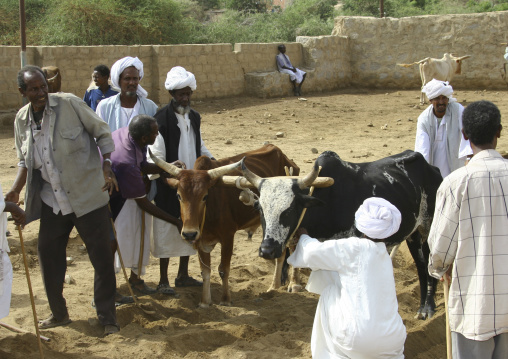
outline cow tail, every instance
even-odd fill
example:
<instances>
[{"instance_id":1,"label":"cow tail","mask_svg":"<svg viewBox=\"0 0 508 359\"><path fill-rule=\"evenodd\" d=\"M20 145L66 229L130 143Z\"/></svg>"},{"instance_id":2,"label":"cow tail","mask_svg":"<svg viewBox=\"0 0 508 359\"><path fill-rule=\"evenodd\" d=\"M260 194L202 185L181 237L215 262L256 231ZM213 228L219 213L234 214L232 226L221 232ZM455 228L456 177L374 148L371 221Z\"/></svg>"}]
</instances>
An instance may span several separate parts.
<instances>
[{"instance_id":1,"label":"cow tail","mask_svg":"<svg viewBox=\"0 0 508 359\"><path fill-rule=\"evenodd\" d=\"M289 264L287 260L290 255L290 251L288 247L287 250L285 252L285 256L282 267L281 280L281 285L285 285L288 280L288 276Z\"/></svg>"}]
</instances>

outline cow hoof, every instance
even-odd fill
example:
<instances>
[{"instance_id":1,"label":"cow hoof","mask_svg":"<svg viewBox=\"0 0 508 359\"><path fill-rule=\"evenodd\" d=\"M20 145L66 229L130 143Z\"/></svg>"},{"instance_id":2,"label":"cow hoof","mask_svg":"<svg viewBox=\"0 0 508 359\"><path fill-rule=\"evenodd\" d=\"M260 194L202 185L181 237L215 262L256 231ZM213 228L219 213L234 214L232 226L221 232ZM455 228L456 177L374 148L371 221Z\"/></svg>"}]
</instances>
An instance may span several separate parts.
<instances>
[{"instance_id":1,"label":"cow hoof","mask_svg":"<svg viewBox=\"0 0 508 359\"><path fill-rule=\"evenodd\" d=\"M429 307L421 307L418 311L414 318L423 320L430 319L434 316L435 312L436 311Z\"/></svg>"},{"instance_id":2,"label":"cow hoof","mask_svg":"<svg viewBox=\"0 0 508 359\"><path fill-rule=\"evenodd\" d=\"M205 309L209 308L211 303L206 303L200 302L199 305L199 307Z\"/></svg>"},{"instance_id":3,"label":"cow hoof","mask_svg":"<svg viewBox=\"0 0 508 359\"><path fill-rule=\"evenodd\" d=\"M232 302L221 301L220 304L222 306L228 306L228 307L232 305Z\"/></svg>"}]
</instances>

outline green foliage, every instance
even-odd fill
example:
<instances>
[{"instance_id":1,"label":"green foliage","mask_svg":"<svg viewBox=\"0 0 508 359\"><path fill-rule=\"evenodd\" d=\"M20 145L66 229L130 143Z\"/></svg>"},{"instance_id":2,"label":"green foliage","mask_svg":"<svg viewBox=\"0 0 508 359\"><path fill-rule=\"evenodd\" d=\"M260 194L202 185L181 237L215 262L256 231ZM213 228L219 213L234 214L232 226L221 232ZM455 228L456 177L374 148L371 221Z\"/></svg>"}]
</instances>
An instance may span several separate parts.
<instances>
[{"instance_id":1,"label":"green foliage","mask_svg":"<svg viewBox=\"0 0 508 359\"><path fill-rule=\"evenodd\" d=\"M224 0L224 4L227 9L234 10L247 13L259 13L266 12L266 4L264 0Z\"/></svg>"},{"instance_id":2,"label":"green foliage","mask_svg":"<svg viewBox=\"0 0 508 359\"><path fill-rule=\"evenodd\" d=\"M20 37L19 0L1 0L2 4L0 7L0 45L20 45L21 42ZM25 16L27 29L30 26L36 29L42 24L47 12L47 2L43 0L25 0ZM27 40L27 44L32 44L35 39L35 35L36 31L33 32L27 31L26 36Z\"/></svg>"},{"instance_id":3,"label":"green foliage","mask_svg":"<svg viewBox=\"0 0 508 359\"><path fill-rule=\"evenodd\" d=\"M489 1L483 0L388 0L384 0L384 10L385 16L400 18L401 17L431 14L449 14L472 13L507 10L508 8L508 0ZM343 0L342 15L361 16L380 16L379 5L380 7L380 0Z\"/></svg>"},{"instance_id":4,"label":"green foliage","mask_svg":"<svg viewBox=\"0 0 508 359\"><path fill-rule=\"evenodd\" d=\"M153 44L263 42L293 42L298 35L310 36L329 35L333 29L335 15L379 16L380 0L342 0L342 9L339 13L334 10L337 0L294 0L282 11L266 12L266 5L271 4L271 0L25 0L26 7L27 45L58 45ZM384 0L384 16L399 17L432 14L466 13L490 11L508 10L508 0ZM19 45L19 0L0 0L0 44L5 45ZM228 8L225 12L212 20L208 19L205 10L220 7Z\"/></svg>"}]
</instances>

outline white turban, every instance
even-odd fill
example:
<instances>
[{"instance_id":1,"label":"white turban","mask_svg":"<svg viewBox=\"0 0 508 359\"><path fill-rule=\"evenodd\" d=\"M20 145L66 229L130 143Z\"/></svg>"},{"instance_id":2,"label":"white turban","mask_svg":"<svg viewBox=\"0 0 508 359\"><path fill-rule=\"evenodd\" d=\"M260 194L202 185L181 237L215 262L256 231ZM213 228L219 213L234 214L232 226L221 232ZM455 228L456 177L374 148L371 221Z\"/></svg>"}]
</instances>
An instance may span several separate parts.
<instances>
[{"instance_id":1,"label":"white turban","mask_svg":"<svg viewBox=\"0 0 508 359\"><path fill-rule=\"evenodd\" d=\"M372 197L365 200L355 214L355 225L358 230L370 238L377 239L384 239L389 237L398 231L401 221L401 213L397 208L385 199L376 197Z\"/></svg>"},{"instance_id":2,"label":"white turban","mask_svg":"<svg viewBox=\"0 0 508 359\"><path fill-rule=\"evenodd\" d=\"M134 57L127 56L115 62L111 68L111 82L113 87L120 88L119 82L120 76L125 69L132 66L136 68L139 72L140 81L144 77L143 64L137 57L133 58ZM147 97L148 94L146 90L144 89L138 84L137 90L137 94L142 97Z\"/></svg>"},{"instance_id":3,"label":"white turban","mask_svg":"<svg viewBox=\"0 0 508 359\"><path fill-rule=\"evenodd\" d=\"M170 91L181 89L186 87L190 87L193 92L196 88L196 80L194 74L185 70L182 66L175 66L167 73L167 77L165 83L165 88Z\"/></svg>"},{"instance_id":4,"label":"white turban","mask_svg":"<svg viewBox=\"0 0 508 359\"><path fill-rule=\"evenodd\" d=\"M442 95L448 97L451 103L457 100L451 97L453 93L453 89L449 82L432 79L422 88L422 92L424 92L429 100L434 99Z\"/></svg>"}]
</instances>

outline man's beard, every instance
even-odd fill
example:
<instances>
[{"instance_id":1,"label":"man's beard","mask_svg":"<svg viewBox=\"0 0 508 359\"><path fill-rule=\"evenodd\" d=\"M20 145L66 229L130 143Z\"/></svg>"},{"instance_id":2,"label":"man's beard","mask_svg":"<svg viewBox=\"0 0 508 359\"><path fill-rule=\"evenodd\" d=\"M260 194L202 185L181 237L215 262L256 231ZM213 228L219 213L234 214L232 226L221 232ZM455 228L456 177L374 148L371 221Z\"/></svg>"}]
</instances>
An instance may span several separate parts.
<instances>
[{"instance_id":1,"label":"man's beard","mask_svg":"<svg viewBox=\"0 0 508 359\"><path fill-rule=\"evenodd\" d=\"M183 116L186 114L190 113L190 100L189 103L186 107L179 105L174 99L172 100L173 104L174 111Z\"/></svg>"},{"instance_id":2,"label":"man's beard","mask_svg":"<svg viewBox=\"0 0 508 359\"><path fill-rule=\"evenodd\" d=\"M133 97L137 96L137 95L136 91L129 91L125 92L125 95L129 97Z\"/></svg>"}]
</instances>

